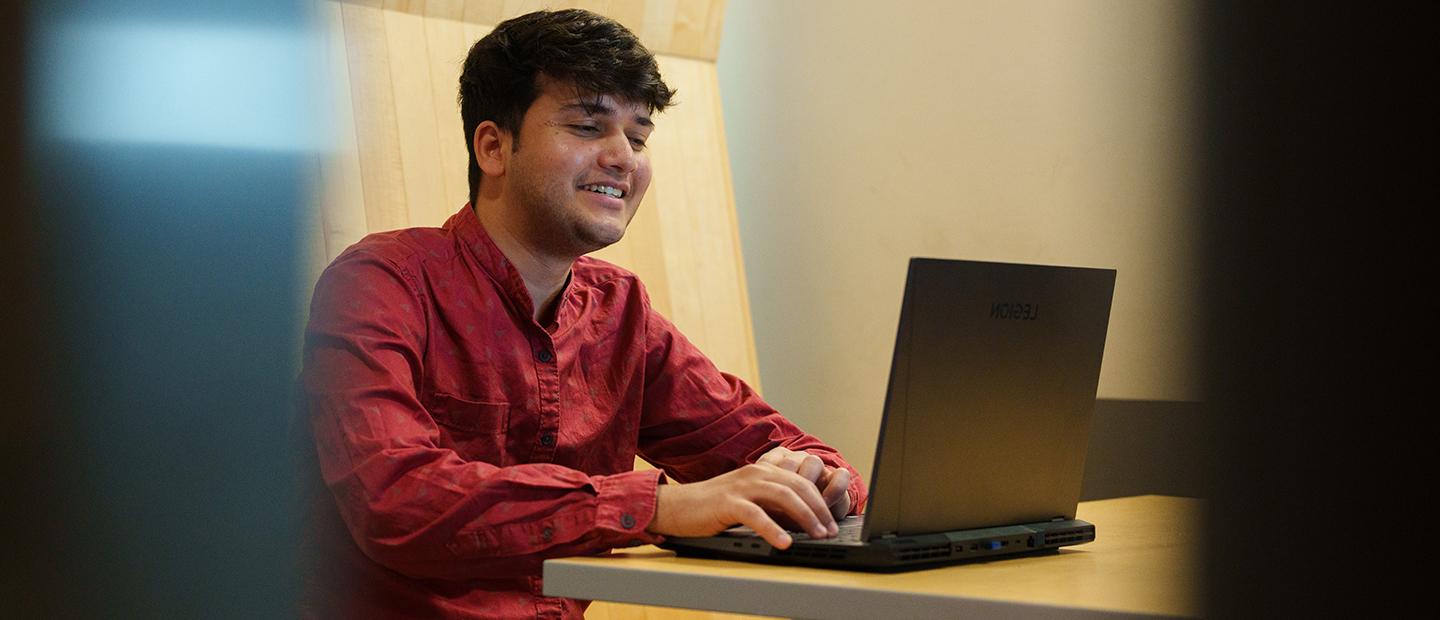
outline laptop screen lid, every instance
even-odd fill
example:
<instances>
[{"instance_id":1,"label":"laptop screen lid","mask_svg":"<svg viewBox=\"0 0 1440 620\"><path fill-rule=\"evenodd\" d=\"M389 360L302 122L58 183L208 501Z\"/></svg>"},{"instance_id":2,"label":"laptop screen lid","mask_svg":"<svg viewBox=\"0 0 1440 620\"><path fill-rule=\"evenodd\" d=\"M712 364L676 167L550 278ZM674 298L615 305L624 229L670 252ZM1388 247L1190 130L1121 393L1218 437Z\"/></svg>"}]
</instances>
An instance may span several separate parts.
<instances>
[{"instance_id":1,"label":"laptop screen lid","mask_svg":"<svg viewBox=\"0 0 1440 620\"><path fill-rule=\"evenodd\" d=\"M871 482L863 539L908 535L1075 518L1116 274L1114 270L920 258L912 258L909 266Z\"/></svg>"}]
</instances>

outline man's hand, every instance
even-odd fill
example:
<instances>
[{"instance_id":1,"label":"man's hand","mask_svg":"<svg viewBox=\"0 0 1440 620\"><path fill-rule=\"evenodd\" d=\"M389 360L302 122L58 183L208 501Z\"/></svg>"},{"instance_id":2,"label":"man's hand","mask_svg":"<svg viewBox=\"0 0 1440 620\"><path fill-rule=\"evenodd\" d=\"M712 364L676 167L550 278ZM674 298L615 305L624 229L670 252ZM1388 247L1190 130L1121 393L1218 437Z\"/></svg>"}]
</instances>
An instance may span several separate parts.
<instances>
[{"instance_id":1,"label":"man's hand","mask_svg":"<svg viewBox=\"0 0 1440 620\"><path fill-rule=\"evenodd\" d=\"M771 464L788 471L794 472L812 482L820 490L822 497L833 519L842 519L849 513L851 506L848 490L851 479L849 470L826 465L819 457L805 452L792 451L783 447L776 447L759 458L757 462Z\"/></svg>"},{"instance_id":2,"label":"man's hand","mask_svg":"<svg viewBox=\"0 0 1440 620\"><path fill-rule=\"evenodd\" d=\"M762 462L743 467L708 480L687 484L663 484L658 487L656 513L648 529L652 533L677 536L706 536L716 534L736 524L748 526L775 548L787 549L793 540L771 514L802 528L815 538L826 538L838 533L836 521L814 481L796 472L768 462Z\"/></svg>"}]
</instances>

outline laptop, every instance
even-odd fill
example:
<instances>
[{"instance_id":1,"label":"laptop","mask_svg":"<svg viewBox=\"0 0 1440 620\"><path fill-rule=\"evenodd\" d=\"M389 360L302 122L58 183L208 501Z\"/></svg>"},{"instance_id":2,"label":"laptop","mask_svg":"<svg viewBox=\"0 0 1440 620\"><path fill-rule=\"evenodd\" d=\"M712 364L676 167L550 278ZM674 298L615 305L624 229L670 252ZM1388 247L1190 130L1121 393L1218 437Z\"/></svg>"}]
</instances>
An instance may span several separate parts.
<instances>
[{"instance_id":1,"label":"laptop","mask_svg":"<svg viewBox=\"0 0 1440 620\"><path fill-rule=\"evenodd\" d=\"M682 555L864 570L895 570L1050 551L1095 540L1095 525L1076 519L1089 431L1095 400L1116 274L1115 270L922 258L912 258L909 264L865 515L841 521L841 537L817 540L796 532L790 549L775 549L747 528L737 527L712 537L669 538L660 545Z\"/></svg>"}]
</instances>

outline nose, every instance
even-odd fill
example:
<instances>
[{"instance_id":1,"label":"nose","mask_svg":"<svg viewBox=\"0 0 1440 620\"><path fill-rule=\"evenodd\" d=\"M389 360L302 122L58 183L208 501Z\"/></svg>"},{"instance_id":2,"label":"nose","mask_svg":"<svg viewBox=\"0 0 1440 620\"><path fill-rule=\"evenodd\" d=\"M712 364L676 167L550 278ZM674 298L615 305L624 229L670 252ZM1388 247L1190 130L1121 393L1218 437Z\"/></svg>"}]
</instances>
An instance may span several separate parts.
<instances>
[{"instance_id":1,"label":"nose","mask_svg":"<svg viewBox=\"0 0 1440 620\"><path fill-rule=\"evenodd\" d=\"M639 156L631 145L629 137L623 133L618 133L618 135L607 138L604 142L600 153L598 162L601 167L620 174L628 174L634 171L638 166L638 160Z\"/></svg>"}]
</instances>

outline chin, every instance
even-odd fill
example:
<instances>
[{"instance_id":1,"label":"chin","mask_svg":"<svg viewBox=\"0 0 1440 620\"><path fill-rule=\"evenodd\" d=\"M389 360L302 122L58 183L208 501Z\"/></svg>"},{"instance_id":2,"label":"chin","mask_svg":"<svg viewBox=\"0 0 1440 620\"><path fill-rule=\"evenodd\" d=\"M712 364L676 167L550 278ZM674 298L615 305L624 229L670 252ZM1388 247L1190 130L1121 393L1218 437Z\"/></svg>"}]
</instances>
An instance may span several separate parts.
<instances>
[{"instance_id":1,"label":"chin","mask_svg":"<svg viewBox=\"0 0 1440 620\"><path fill-rule=\"evenodd\" d=\"M627 227L620 225L597 225L586 227L577 231L579 240L586 245L593 246L592 251L600 249L619 242L623 237Z\"/></svg>"},{"instance_id":2,"label":"chin","mask_svg":"<svg viewBox=\"0 0 1440 620\"><path fill-rule=\"evenodd\" d=\"M623 233L619 235L611 234L594 234L598 231L583 231L572 239L574 245L581 255L588 254L603 249L616 243L621 239Z\"/></svg>"}]
</instances>

